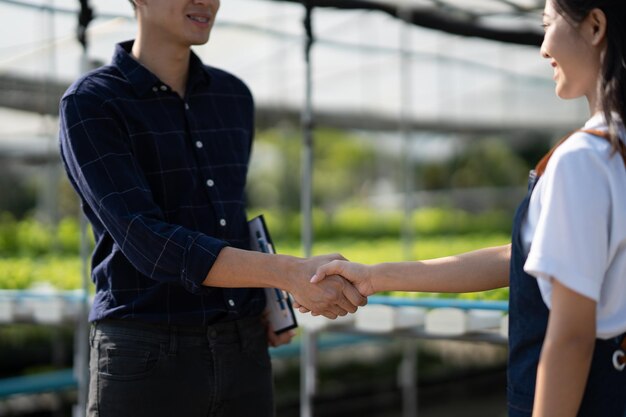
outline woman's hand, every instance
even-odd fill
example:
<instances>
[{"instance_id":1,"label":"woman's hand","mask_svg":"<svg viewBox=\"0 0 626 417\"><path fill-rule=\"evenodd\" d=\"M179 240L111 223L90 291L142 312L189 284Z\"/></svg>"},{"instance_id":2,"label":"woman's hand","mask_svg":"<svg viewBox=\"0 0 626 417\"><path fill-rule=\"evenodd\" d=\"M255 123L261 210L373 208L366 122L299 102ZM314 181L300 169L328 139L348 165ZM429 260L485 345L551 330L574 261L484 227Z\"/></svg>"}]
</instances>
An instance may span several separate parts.
<instances>
[{"instance_id":1,"label":"woman's hand","mask_svg":"<svg viewBox=\"0 0 626 417\"><path fill-rule=\"evenodd\" d=\"M368 297L376 292L372 283L371 270L369 266L343 260L335 260L321 266L316 270L315 274L311 279L311 283L318 283L322 281L327 277L337 275L342 277L353 284L364 297Z\"/></svg>"}]
</instances>

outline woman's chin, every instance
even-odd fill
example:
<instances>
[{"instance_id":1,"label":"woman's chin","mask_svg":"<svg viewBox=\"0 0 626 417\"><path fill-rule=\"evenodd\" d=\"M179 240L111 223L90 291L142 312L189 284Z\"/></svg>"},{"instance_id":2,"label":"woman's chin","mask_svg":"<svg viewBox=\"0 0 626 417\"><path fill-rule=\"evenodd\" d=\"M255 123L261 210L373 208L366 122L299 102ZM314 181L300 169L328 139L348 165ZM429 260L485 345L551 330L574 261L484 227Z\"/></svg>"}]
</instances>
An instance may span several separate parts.
<instances>
[{"instance_id":1,"label":"woman's chin","mask_svg":"<svg viewBox=\"0 0 626 417\"><path fill-rule=\"evenodd\" d=\"M557 97L563 100L570 100L579 98L584 94L577 94L562 87L557 84L555 91Z\"/></svg>"}]
</instances>

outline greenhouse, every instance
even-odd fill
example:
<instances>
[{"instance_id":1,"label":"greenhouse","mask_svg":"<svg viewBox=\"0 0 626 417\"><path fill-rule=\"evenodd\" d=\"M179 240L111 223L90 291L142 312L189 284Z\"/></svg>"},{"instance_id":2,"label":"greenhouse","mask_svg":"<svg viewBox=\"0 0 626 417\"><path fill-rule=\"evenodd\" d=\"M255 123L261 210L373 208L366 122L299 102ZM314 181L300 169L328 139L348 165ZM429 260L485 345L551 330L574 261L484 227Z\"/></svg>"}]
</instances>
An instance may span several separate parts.
<instances>
[{"instance_id":1,"label":"greenhouse","mask_svg":"<svg viewBox=\"0 0 626 417\"><path fill-rule=\"evenodd\" d=\"M526 173L559 137L586 121L588 108L584 100L560 101L555 95L551 66L540 56L542 0L223 0L209 43L192 49L206 64L224 69L245 81L254 96L257 131L248 180L249 215L264 214L278 252L303 257L336 251L357 262L368 263L430 259L508 242L514 208L526 192ZM36 352L13 341L0 343L0 350L12 355L21 349L41 362L0 366L0 415L85 415L88 378L87 314L94 290L88 267L93 238L59 159L59 100L69 85L83 73L109 63L116 43L133 38L137 24L128 0L0 0L0 23L7 34L0 42L0 193L0 246L0 334L31 342L43 337L46 348ZM355 314L333 321L296 312L299 334L292 344L270 349L276 377L278 415L308 417L342 415L383 416L453 416L460 412L445 399L462 391L476 397L470 386L483 390L486 397L467 404L463 416L506 415L506 397L503 384L506 365L508 289L454 296L431 293L388 293L375 296ZM365 384L365 379L376 380L376 372L341 378L342 364L359 356L352 369L388 362L381 384ZM469 377L461 389L449 381ZM358 389L347 389L358 378ZM52 334L40 335L42 326Z\"/></svg>"}]
</instances>

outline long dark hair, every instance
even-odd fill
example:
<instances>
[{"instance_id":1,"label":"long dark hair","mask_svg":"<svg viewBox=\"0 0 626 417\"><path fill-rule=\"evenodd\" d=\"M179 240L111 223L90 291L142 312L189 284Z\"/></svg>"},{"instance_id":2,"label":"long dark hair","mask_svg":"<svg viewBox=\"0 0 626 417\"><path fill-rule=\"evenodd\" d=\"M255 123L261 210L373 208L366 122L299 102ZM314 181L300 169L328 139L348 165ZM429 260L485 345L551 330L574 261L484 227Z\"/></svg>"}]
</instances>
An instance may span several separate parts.
<instances>
[{"instance_id":1,"label":"long dark hair","mask_svg":"<svg viewBox=\"0 0 626 417\"><path fill-rule=\"evenodd\" d=\"M600 101L606 121L609 127L610 139L614 152L620 152L619 134L618 136L620 122L611 114L615 111L620 117L622 122L626 122L626 0L546 0L552 1L557 11L562 15L577 23L582 22L593 9L599 9L603 11L606 17L606 35L607 47L602 66L600 93Z\"/></svg>"}]
</instances>

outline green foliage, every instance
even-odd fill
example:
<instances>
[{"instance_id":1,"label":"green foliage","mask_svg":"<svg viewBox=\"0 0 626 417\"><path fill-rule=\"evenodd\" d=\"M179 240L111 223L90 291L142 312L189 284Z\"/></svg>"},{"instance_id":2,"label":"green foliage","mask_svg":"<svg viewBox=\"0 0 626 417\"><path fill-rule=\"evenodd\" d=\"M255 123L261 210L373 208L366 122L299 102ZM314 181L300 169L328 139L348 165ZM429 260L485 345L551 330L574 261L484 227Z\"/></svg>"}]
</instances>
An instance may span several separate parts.
<instances>
[{"instance_id":1,"label":"green foliage","mask_svg":"<svg viewBox=\"0 0 626 417\"><path fill-rule=\"evenodd\" d=\"M479 213L475 214L456 209L441 209L427 208L415 212L413 216L413 227L418 235L460 234L477 233L509 233L512 222L512 214L502 210Z\"/></svg>"},{"instance_id":2,"label":"green foliage","mask_svg":"<svg viewBox=\"0 0 626 417\"><path fill-rule=\"evenodd\" d=\"M0 289L9 289L11 290L28 288L34 282L33 264L31 259L25 258L10 258L6 259L0 258Z\"/></svg>"},{"instance_id":3,"label":"green foliage","mask_svg":"<svg viewBox=\"0 0 626 417\"><path fill-rule=\"evenodd\" d=\"M39 222L32 218L17 220L9 213L2 213L0 217L0 257L13 256L39 256L52 253L63 255L69 255L78 254L80 245L80 231L78 219L73 218L62 219L56 227ZM89 231L87 235L93 245L93 236Z\"/></svg>"},{"instance_id":4,"label":"green foliage","mask_svg":"<svg viewBox=\"0 0 626 417\"><path fill-rule=\"evenodd\" d=\"M256 139L253 152L247 190L251 207L263 207L275 210L280 209L293 212L300 209L302 139L298 131L278 129L260 132ZM320 207L329 212L347 199L353 198L368 180L374 177L375 150L371 146L367 146L356 136L338 130L320 129L315 132L314 150L313 197L315 206Z\"/></svg>"},{"instance_id":5,"label":"green foliage","mask_svg":"<svg viewBox=\"0 0 626 417\"><path fill-rule=\"evenodd\" d=\"M372 239L387 238L397 238L401 236L404 225L404 214L398 211L377 212L370 209L344 207L337 209L332 215L319 209L313 211L314 239L319 240L332 240L344 238ZM498 233L509 234L512 222L512 213L504 210L497 210L479 213L471 213L461 210L437 208L424 208L414 212L410 221L410 225L416 237L429 236L486 233ZM288 240L299 239L302 220L300 213L287 214L257 209L250 212L255 214L264 214L274 240Z\"/></svg>"},{"instance_id":6,"label":"green foliage","mask_svg":"<svg viewBox=\"0 0 626 417\"><path fill-rule=\"evenodd\" d=\"M343 238L339 238L331 240L318 241L313 244L313 255L318 255L330 253L340 253L351 261L368 264L383 262L394 262L405 261L403 242L398 238L365 239ZM503 245L510 241L510 237L506 234L474 234L476 235L452 236L436 236L419 238L412 243L410 260L421 260L453 255L491 246ZM280 241L279 253L302 257L302 249L299 241Z\"/></svg>"},{"instance_id":7,"label":"green foliage","mask_svg":"<svg viewBox=\"0 0 626 417\"><path fill-rule=\"evenodd\" d=\"M57 288L67 290L81 287L81 265L78 255L79 245L79 228L77 220L69 218L62 221L56 229L44 226L32 219L16 220L11 215L2 215L0 223L0 289L26 289L34 284L46 282ZM381 213L359 208L341 208L332 216L321 210L314 211L315 244L314 254L340 252L350 260L365 263L404 261L406 251L400 236L403 224L402 214L398 212ZM473 214L457 210L435 209L423 209L415 212L412 221L415 239L412 243L410 260L427 259L456 254L484 247L505 244L509 239L510 215L500 212ZM301 225L301 214L285 215L278 212L269 211L264 213L275 244L280 253L302 256L302 250L299 240L299 232ZM463 298L500 298L507 294L500 290L493 293L467 294ZM260 212L250 212L251 217Z\"/></svg>"},{"instance_id":8,"label":"green foliage","mask_svg":"<svg viewBox=\"0 0 626 417\"><path fill-rule=\"evenodd\" d=\"M58 244L62 253L78 253L80 248L80 231L79 222L74 218L66 218L61 220L56 231L56 235ZM93 236L89 232L87 236Z\"/></svg>"},{"instance_id":9,"label":"green foliage","mask_svg":"<svg viewBox=\"0 0 626 417\"><path fill-rule=\"evenodd\" d=\"M524 184L529 168L521 158L516 155L504 141L493 138L486 138L473 144L452 163L457 167L451 178L451 186L460 188L488 186L507 186Z\"/></svg>"},{"instance_id":10,"label":"green foliage","mask_svg":"<svg viewBox=\"0 0 626 417\"><path fill-rule=\"evenodd\" d=\"M49 283L54 287L61 290L69 290L81 287L81 262L78 256L62 257L50 255L38 258L24 257L0 258L0 289L8 289L17 290L26 289L38 283Z\"/></svg>"},{"instance_id":11,"label":"green foliage","mask_svg":"<svg viewBox=\"0 0 626 417\"><path fill-rule=\"evenodd\" d=\"M16 230L18 248L24 248L28 250L28 253L35 255L40 255L50 251L54 240L53 233L51 226L38 222L32 218L28 218L18 222Z\"/></svg>"},{"instance_id":12,"label":"green foliage","mask_svg":"<svg viewBox=\"0 0 626 417\"><path fill-rule=\"evenodd\" d=\"M7 255L15 253L15 249L19 246L17 239L17 224L13 215L7 212L0 213L0 255Z\"/></svg>"},{"instance_id":13,"label":"green foliage","mask_svg":"<svg viewBox=\"0 0 626 417\"><path fill-rule=\"evenodd\" d=\"M81 288L81 262L78 256L60 256L48 255L40 257L22 257L0 258L0 289L26 289L38 283L46 282L59 289L68 290ZM369 264L381 262L405 261L403 245L399 238L361 239L351 238L338 238L332 240L318 241L314 243L313 254L340 253L352 261ZM418 238L412 245L411 260L428 259L457 254L485 247L506 244L509 240L508 234L471 234L462 236L434 236ZM302 257L303 252L299 241L293 239L276 241L279 253ZM462 298L479 299L506 299L508 294L507 290L497 290L492 292L457 295ZM452 295L417 293L394 293L394 295L411 296L428 296L457 297L456 293Z\"/></svg>"}]
</instances>

